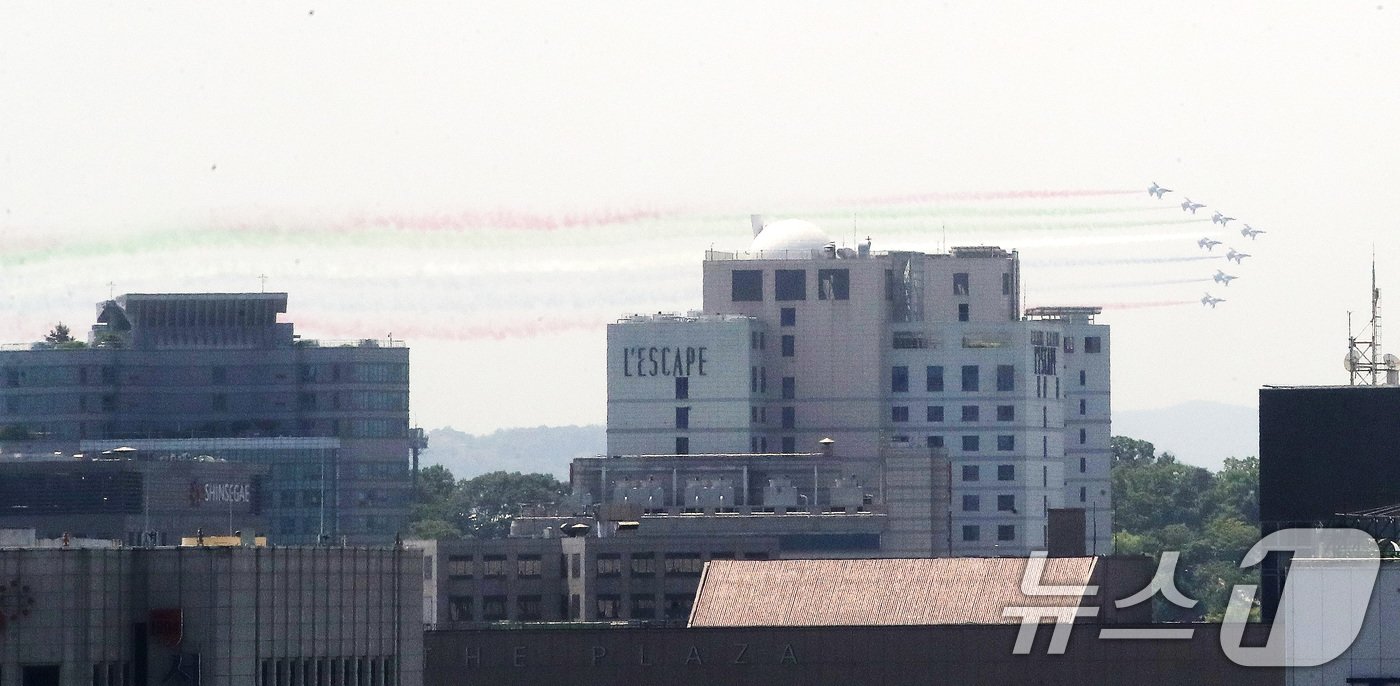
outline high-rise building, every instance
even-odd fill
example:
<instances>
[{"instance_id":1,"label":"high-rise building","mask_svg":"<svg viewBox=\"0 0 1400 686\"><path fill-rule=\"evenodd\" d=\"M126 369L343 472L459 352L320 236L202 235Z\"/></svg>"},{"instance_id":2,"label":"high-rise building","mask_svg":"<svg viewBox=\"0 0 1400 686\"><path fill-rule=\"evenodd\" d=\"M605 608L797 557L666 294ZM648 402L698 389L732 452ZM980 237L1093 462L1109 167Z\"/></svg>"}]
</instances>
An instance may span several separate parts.
<instances>
[{"instance_id":1,"label":"high-rise building","mask_svg":"<svg viewBox=\"0 0 1400 686\"><path fill-rule=\"evenodd\" d=\"M703 308L688 315L653 315L625 318L608 328L609 454L794 453L817 451L819 440L834 440L842 455L876 457L883 446L924 446L946 452L951 466L951 549L957 555L1020 554L1046 546L1048 510L1060 508L1084 509L1087 554L1111 552L1109 327L1094 322L1098 307L1021 308L1019 255L994 247L955 247L947 253L874 252L868 239L855 249L841 248L812 223L794 219L765 224L755 217L755 237L746 252L707 251L703 266Z\"/></svg>"},{"instance_id":2,"label":"high-rise building","mask_svg":"<svg viewBox=\"0 0 1400 686\"><path fill-rule=\"evenodd\" d=\"M87 343L42 343L0 348L0 453L29 455L111 448L140 441L139 449L155 453L186 453L269 465L262 495L270 510L287 514L268 518L273 542L310 542L328 537L354 544L390 543L406 522L411 485L410 458L416 434L408 425L408 350L401 341L369 339L339 342L302 339L279 316L287 310L286 293L205 293L201 294L127 294L101 303Z\"/></svg>"}]
</instances>

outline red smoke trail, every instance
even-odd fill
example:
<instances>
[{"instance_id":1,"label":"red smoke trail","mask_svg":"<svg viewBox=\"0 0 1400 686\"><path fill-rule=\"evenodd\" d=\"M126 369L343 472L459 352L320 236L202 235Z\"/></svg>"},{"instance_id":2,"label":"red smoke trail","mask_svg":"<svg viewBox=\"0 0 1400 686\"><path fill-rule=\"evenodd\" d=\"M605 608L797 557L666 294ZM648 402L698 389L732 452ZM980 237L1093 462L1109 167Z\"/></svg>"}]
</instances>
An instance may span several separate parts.
<instances>
[{"instance_id":1,"label":"red smoke trail","mask_svg":"<svg viewBox=\"0 0 1400 686\"><path fill-rule=\"evenodd\" d=\"M511 210L471 211L414 214L410 213L370 214L358 213L327 227L334 231L362 229L392 229L425 232L455 232L486 229L500 229L520 231L552 231L620 225L663 219L677 214L676 210L627 209L623 210L606 209L579 213L545 214Z\"/></svg>"},{"instance_id":2,"label":"red smoke trail","mask_svg":"<svg viewBox=\"0 0 1400 686\"><path fill-rule=\"evenodd\" d=\"M913 194L857 199L852 202L861 204L899 204L949 201L998 200L1105 197L1128 195L1144 192L1140 190L1106 189L1084 190L1031 190L1009 191L984 191L941 193Z\"/></svg>"},{"instance_id":3,"label":"red smoke trail","mask_svg":"<svg viewBox=\"0 0 1400 686\"><path fill-rule=\"evenodd\" d=\"M1199 256L1169 257L1119 258L1090 259L1080 260L1030 260L1024 261L1025 266L1044 267L1069 267L1169 263L1205 261L1223 259L1224 255L1203 255Z\"/></svg>"},{"instance_id":4,"label":"red smoke trail","mask_svg":"<svg viewBox=\"0 0 1400 686\"><path fill-rule=\"evenodd\" d=\"M616 318L602 315L594 317L562 317L555 314L530 321L487 321L453 324L440 321L396 321L389 314L377 314L370 316L359 314L354 318L298 316L294 319L298 331L307 338L341 339L351 341L368 338L382 341L387 335L380 330L390 327L395 341L406 341L411 348L414 341L429 340L467 341L529 338L585 330L601 330Z\"/></svg>"}]
</instances>

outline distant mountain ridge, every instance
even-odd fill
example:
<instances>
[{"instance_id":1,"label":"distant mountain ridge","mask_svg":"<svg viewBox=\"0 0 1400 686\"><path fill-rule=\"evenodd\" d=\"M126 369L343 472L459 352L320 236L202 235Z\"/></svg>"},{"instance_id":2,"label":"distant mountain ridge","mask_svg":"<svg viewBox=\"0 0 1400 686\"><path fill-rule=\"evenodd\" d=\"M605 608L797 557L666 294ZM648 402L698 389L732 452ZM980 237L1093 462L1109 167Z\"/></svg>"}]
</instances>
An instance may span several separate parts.
<instances>
[{"instance_id":1,"label":"distant mountain ridge","mask_svg":"<svg viewBox=\"0 0 1400 686\"><path fill-rule=\"evenodd\" d=\"M1204 401L1193 401L1164 408L1144 410L1116 411L1112 417L1112 434L1153 442L1158 452L1171 452L1182 462L1218 471L1227 457L1258 456L1258 407L1233 405Z\"/></svg>"},{"instance_id":2,"label":"distant mountain ridge","mask_svg":"<svg viewBox=\"0 0 1400 686\"><path fill-rule=\"evenodd\" d=\"M428 431L428 447L420 456L422 466L437 464L445 465L456 478L468 478L495 471L551 474L566 481L570 463L573 458L600 455L606 451L606 435L604 425L551 427L546 426L502 429L486 435L473 435L447 427Z\"/></svg>"},{"instance_id":3,"label":"distant mountain ridge","mask_svg":"<svg viewBox=\"0 0 1400 686\"><path fill-rule=\"evenodd\" d=\"M574 458L601 455L606 453L606 431L603 425L551 427L547 426L501 429L489 434L473 435L447 427L428 431L429 446L422 454L422 465L443 464L458 478L467 478L494 471L547 473L567 480L569 462ZM1152 442L1159 452L1171 452L1182 462L1218 471L1226 458L1258 455L1258 408L1202 401L1195 401L1159 409L1119 411L1113 415L1112 433Z\"/></svg>"}]
</instances>

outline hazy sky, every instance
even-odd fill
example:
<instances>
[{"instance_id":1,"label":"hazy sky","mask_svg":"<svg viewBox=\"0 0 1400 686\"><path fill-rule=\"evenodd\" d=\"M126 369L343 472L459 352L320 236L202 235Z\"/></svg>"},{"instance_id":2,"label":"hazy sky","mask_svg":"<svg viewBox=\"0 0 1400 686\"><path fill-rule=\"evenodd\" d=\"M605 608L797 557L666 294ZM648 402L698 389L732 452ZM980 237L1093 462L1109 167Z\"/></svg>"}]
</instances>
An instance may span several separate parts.
<instances>
[{"instance_id":1,"label":"hazy sky","mask_svg":"<svg viewBox=\"0 0 1400 686\"><path fill-rule=\"evenodd\" d=\"M1029 304L1104 304L1114 334L1114 407L1145 409L1197 399L1251 405L1261 384L1343 383L1347 309L1364 320L1373 243L1384 289L1400 298L1400 171L1400 4L1334 3L907 3L291 3L204 5L13 2L0 7L0 341L36 341L59 319L85 331L107 292L254 291L289 291L291 320L306 337L401 337L411 344L414 422L480 432L510 426L603 422L605 324L626 313L698 308L703 251L747 247L749 212L809 218L843 241L870 234L877 249L924 248L989 243L1022 251ZM1241 267L1203 259L1194 241L1209 234L1253 254ZM1184 194L1209 206L1191 221L1178 207ZM1240 219L1222 232L1207 219L1215 208ZM1205 281L1218 267L1241 277L1227 288ZM1244 221L1270 232L1251 243L1234 229ZM1159 202L1144 193L1153 180L1177 191ZM1229 300L1210 312L1197 302L1205 290Z\"/></svg>"}]
</instances>

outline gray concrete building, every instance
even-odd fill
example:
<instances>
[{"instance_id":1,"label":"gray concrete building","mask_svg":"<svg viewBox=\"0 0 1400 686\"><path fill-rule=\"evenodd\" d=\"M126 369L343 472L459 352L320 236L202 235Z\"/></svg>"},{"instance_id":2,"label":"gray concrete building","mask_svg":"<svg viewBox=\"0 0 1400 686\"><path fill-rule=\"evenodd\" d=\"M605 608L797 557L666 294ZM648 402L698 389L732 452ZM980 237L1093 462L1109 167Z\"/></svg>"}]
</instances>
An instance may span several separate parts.
<instances>
[{"instance_id":1,"label":"gray concrete building","mask_svg":"<svg viewBox=\"0 0 1400 686\"><path fill-rule=\"evenodd\" d=\"M387 548L314 548L188 547L84 549L59 546L0 548L0 686L403 686L421 685L422 644L421 605L422 571L420 554Z\"/></svg>"},{"instance_id":2,"label":"gray concrete building","mask_svg":"<svg viewBox=\"0 0 1400 686\"><path fill-rule=\"evenodd\" d=\"M397 340L321 341L299 338L290 322L278 321L288 308L286 293L203 293L199 294L126 294L98 304L98 316L86 343L8 345L0 349L0 454L16 457L80 452L84 441L97 441L103 447L143 440L234 439L322 439L323 445L285 449L306 451L307 469L321 469L327 449L334 451L333 520L325 527L302 516L274 520L272 535L292 542L312 540L324 534L355 544L389 544L406 521L411 480L410 455L421 434L409 428L408 349ZM267 485L279 504L289 491L306 492L307 474L295 474L296 486L279 486L290 471L273 466Z\"/></svg>"}]
</instances>

